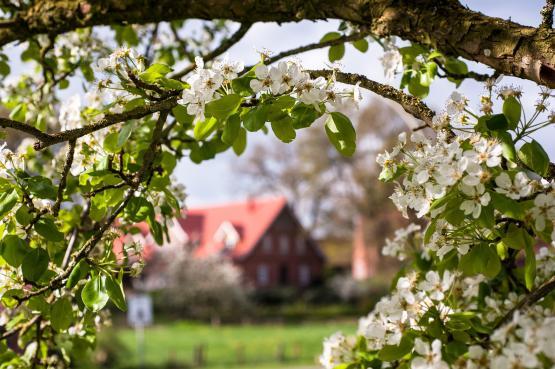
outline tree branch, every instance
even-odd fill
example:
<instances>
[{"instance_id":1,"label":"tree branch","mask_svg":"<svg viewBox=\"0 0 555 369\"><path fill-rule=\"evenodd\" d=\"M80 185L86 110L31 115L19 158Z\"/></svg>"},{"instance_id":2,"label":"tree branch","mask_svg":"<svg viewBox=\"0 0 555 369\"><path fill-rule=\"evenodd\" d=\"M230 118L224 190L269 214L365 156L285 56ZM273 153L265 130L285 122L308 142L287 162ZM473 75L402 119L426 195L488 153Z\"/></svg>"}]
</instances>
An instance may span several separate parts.
<instances>
[{"instance_id":1,"label":"tree branch","mask_svg":"<svg viewBox=\"0 0 555 369\"><path fill-rule=\"evenodd\" d=\"M400 104L406 112L421 120L429 126L432 127L432 119L435 114L426 104L416 97L406 94L402 91L387 85L373 81L362 75L328 70L311 70L313 71L308 71L312 77L317 77L321 76L327 78L331 77L335 73L336 80L339 82L354 85L360 81L360 86L373 92L383 97L394 101Z\"/></svg>"},{"instance_id":2,"label":"tree branch","mask_svg":"<svg viewBox=\"0 0 555 369\"><path fill-rule=\"evenodd\" d=\"M63 194L65 190L67 182L67 177L71 168L73 162L76 144L76 140L71 140L69 143L68 151L62 174L60 181L58 185L57 197L52 211L54 216L57 216L63 199Z\"/></svg>"},{"instance_id":3,"label":"tree branch","mask_svg":"<svg viewBox=\"0 0 555 369\"><path fill-rule=\"evenodd\" d=\"M0 46L19 39L23 40L38 34L54 35L83 27L113 24L142 24L195 18L206 19L227 19L243 23L262 22L284 22L305 20L340 19L362 26L367 26L372 33L379 37L394 35L410 41L431 46L447 55L456 55L485 64L501 73L531 80L549 87L555 87L555 31L544 27L538 28L523 26L514 22L488 16L468 9L455 0L369 0L365 1L351 0L316 0L312 1L296 0L256 1L247 2L236 0L210 0L206 2L162 0L90 1L68 1L54 0L48 2L38 1L27 9L17 12L17 22L9 27L0 28Z\"/></svg>"},{"instance_id":4,"label":"tree branch","mask_svg":"<svg viewBox=\"0 0 555 369\"><path fill-rule=\"evenodd\" d=\"M170 110L177 105L177 97L172 96L164 100L154 103L138 107L123 113L116 113L107 115L96 123L88 125L75 129L67 130L52 134L46 134L24 123L8 120L10 123L9 127L31 134L38 139L34 146L35 150L41 150L52 145L67 141L75 140L86 135L102 129L106 128L115 124L134 119L139 119L151 114L165 110ZM0 118L0 126L2 126L2 122L7 119Z\"/></svg>"},{"instance_id":5,"label":"tree branch","mask_svg":"<svg viewBox=\"0 0 555 369\"><path fill-rule=\"evenodd\" d=\"M524 309L533 305L553 291L555 290L555 276L553 276L543 283L536 289L530 293L524 298L520 301L508 312L497 322L494 329L496 329L505 324L509 322L512 318L515 312Z\"/></svg>"},{"instance_id":6,"label":"tree branch","mask_svg":"<svg viewBox=\"0 0 555 369\"><path fill-rule=\"evenodd\" d=\"M363 32L357 32L350 35L345 35L335 39L323 42L318 42L310 44L293 49L285 51L268 58L264 60L264 64L269 65L274 63L284 58L294 55L313 50L341 44L352 41L356 41L364 38L368 36L369 32L361 31ZM251 69L254 65L245 67L245 71Z\"/></svg>"},{"instance_id":7,"label":"tree branch","mask_svg":"<svg viewBox=\"0 0 555 369\"><path fill-rule=\"evenodd\" d=\"M214 59L228 50L234 45L241 40L251 27L253 25L250 23L242 23L239 29L233 34L228 38L222 41L220 45L215 49L206 55L202 56L204 62L210 61ZM197 66L194 64L192 64L180 71L173 74L169 76L170 78L179 79L184 76L191 72Z\"/></svg>"}]
</instances>

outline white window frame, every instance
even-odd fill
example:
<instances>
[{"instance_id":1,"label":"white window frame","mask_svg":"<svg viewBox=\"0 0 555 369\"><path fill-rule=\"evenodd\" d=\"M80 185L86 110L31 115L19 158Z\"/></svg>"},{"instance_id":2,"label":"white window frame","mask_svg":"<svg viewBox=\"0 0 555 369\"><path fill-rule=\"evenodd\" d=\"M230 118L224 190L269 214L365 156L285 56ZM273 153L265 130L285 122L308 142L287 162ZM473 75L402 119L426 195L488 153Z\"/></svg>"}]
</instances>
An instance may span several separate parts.
<instances>
[{"instance_id":1,"label":"white window frame","mask_svg":"<svg viewBox=\"0 0 555 369\"><path fill-rule=\"evenodd\" d=\"M302 286L309 286L312 281L312 275L310 266L307 264L300 264L299 267L298 271L299 275L298 276L299 280L299 284Z\"/></svg>"},{"instance_id":2,"label":"white window frame","mask_svg":"<svg viewBox=\"0 0 555 369\"><path fill-rule=\"evenodd\" d=\"M262 286L266 286L269 285L270 279L270 273L269 266L266 264L259 264L257 267L256 271L256 275L257 283Z\"/></svg>"}]
</instances>

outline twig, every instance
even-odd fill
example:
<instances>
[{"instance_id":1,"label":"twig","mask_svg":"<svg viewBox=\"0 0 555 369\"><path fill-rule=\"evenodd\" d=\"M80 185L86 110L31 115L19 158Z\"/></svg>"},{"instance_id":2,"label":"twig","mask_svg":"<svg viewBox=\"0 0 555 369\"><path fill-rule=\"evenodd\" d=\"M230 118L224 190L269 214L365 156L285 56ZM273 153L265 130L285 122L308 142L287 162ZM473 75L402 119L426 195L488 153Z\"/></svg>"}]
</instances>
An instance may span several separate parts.
<instances>
[{"instance_id":1,"label":"twig","mask_svg":"<svg viewBox=\"0 0 555 369\"><path fill-rule=\"evenodd\" d=\"M335 39L323 42L318 42L310 44L293 49L282 52L271 57L266 58L263 62L267 65L272 64L286 57L313 50L341 44L352 41L356 41L364 38L369 35L369 31L360 31L362 32L357 32L350 35L346 35ZM245 71L251 69L255 65L251 65L246 67L245 66Z\"/></svg>"},{"instance_id":2,"label":"twig","mask_svg":"<svg viewBox=\"0 0 555 369\"><path fill-rule=\"evenodd\" d=\"M554 290L555 290L555 276L553 276L543 283L536 289L527 295L520 301L508 312L496 323L494 329L498 328L512 319L514 312L524 309L533 305Z\"/></svg>"},{"instance_id":3,"label":"twig","mask_svg":"<svg viewBox=\"0 0 555 369\"><path fill-rule=\"evenodd\" d=\"M247 32L250 28L252 24L250 23L242 23L239 29L233 34L228 38L222 41L220 45L215 49L202 57L205 62L210 61L217 57L225 52L242 39L242 38ZM172 74L170 78L178 79L186 75L192 71L197 66L194 64L192 64L182 70Z\"/></svg>"},{"instance_id":4,"label":"twig","mask_svg":"<svg viewBox=\"0 0 555 369\"><path fill-rule=\"evenodd\" d=\"M70 171L73 161L75 152L76 140L70 140L69 143L68 151L61 178L58 187L57 198L55 203L53 206L52 211L54 216L57 216L60 209L61 204L63 200L63 194L66 187L67 181L67 177Z\"/></svg>"}]
</instances>

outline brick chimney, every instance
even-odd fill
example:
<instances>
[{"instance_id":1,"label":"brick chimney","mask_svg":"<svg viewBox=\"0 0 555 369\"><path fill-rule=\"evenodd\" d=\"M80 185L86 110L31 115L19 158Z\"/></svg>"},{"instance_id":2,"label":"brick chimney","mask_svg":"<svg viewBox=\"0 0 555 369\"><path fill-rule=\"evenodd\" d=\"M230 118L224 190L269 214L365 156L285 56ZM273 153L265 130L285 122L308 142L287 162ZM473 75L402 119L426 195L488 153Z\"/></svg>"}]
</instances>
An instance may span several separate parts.
<instances>
[{"instance_id":1,"label":"brick chimney","mask_svg":"<svg viewBox=\"0 0 555 369\"><path fill-rule=\"evenodd\" d=\"M364 221L364 216L358 215L355 221L355 225L353 235L352 271L352 277L356 280L364 280L373 276L376 271L378 255L377 254L377 248L373 247L369 248L367 244L365 235L368 231L367 227L367 222Z\"/></svg>"}]
</instances>

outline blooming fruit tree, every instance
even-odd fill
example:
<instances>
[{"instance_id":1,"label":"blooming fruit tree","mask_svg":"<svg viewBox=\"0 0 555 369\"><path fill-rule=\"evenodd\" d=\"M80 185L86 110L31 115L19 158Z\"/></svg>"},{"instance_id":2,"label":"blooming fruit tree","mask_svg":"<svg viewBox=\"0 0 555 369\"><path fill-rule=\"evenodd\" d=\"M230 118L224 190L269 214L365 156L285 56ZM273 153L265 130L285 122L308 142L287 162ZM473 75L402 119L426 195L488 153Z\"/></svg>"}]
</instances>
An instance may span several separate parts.
<instances>
[{"instance_id":1,"label":"blooming fruit tree","mask_svg":"<svg viewBox=\"0 0 555 369\"><path fill-rule=\"evenodd\" d=\"M322 124L332 146L347 157L356 150L356 133L347 113L359 104L361 87L394 101L423 124L416 132L400 135L398 145L377 159L384 168L379 178L398 184L392 199L403 213L429 219L423 233L415 224L398 232L383 251L406 262L391 291L360 324L357 338L336 334L325 341L321 362L327 368L421 368L476 367L550 368L555 364L553 298L555 262L552 244L555 213L554 169L543 147L530 136L554 122L546 107L555 83L555 34L552 28L553 5L550 0L542 10L543 23L536 29L489 17L465 8L456 0L386 1L296 1L248 2L232 0L212 0L208 2L144 1L96 1L8 0L0 3L0 64L2 105L9 111L9 118L0 118L0 127L9 144L2 144L0 159L0 265L1 271L0 368L68 368L94 345L96 329L106 321L106 304L126 310L123 277L141 273L141 244L130 243L114 249L114 239L138 232L134 225L144 221L156 243L165 244L169 221L180 214L184 199L183 190L171 180L178 159L185 157L199 164L229 149L241 156L250 132L263 131L286 143L293 141L299 129ZM250 66L221 56L247 33L253 22L328 19L340 19L339 28L314 43L273 55L262 53L259 62ZM386 77L402 74L399 88L373 81L362 75L343 72L337 64L322 70L309 70L287 57L318 48L327 48L331 64L342 59L349 44L364 54L373 40L383 49L382 60ZM467 78L487 83L479 111L470 107L477 102L453 92L444 112L435 113L423 101L436 78L447 78L457 86ZM501 74L527 79L543 86L536 106L525 106L517 88L495 86ZM479 62L493 69L492 76L473 72L460 57ZM235 20L242 25L231 34L227 22L213 19ZM426 137L419 129L423 127L435 133ZM396 46L396 36L403 39L403 47Z\"/></svg>"}]
</instances>

